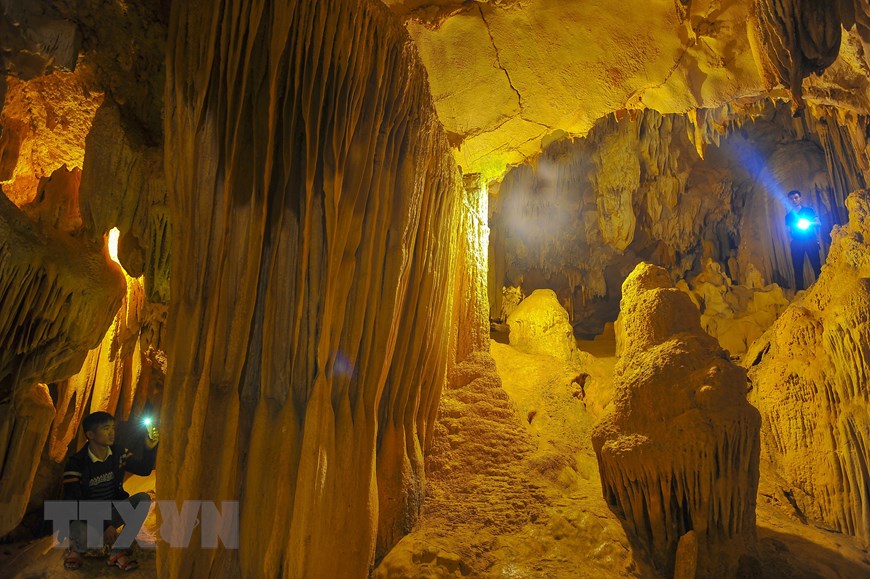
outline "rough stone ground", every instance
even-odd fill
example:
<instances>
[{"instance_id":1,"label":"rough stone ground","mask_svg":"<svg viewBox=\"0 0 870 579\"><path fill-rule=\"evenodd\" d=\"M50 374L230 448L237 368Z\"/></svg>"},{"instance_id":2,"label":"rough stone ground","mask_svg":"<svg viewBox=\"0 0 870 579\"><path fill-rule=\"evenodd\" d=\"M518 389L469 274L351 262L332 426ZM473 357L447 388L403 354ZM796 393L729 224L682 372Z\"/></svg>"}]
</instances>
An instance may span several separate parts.
<instances>
[{"instance_id":1,"label":"rough stone ground","mask_svg":"<svg viewBox=\"0 0 870 579\"><path fill-rule=\"evenodd\" d=\"M436 443L429 460L428 494L419 526L390 552L375 572L375 577L402 578L451 577L574 578L657 577L647 564L634 558L621 525L604 503L589 431L611 397L611 373L615 362L613 340L578 341L581 352L575 364L544 356L524 354L505 344L492 342L492 360L482 355L457 368L459 387L444 393ZM757 512L761 579L870 578L870 555L851 538L802 524L766 473L762 471ZM81 571L64 571L60 552L52 549L51 537L30 543L0 546L0 576L27 579L63 577L157 577L155 551L138 551L139 569L128 573L105 566L105 559L86 559ZM145 479L131 478L125 486L130 492L153 489L153 476ZM139 537L152 545L157 540L152 517Z\"/></svg>"},{"instance_id":2,"label":"rough stone ground","mask_svg":"<svg viewBox=\"0 0 870 579\"><path fill-rule=\"evenodd\" d=\"M375 572L375 577L544 577L553 578L654 576L647 567L635 561L622 528L601 497L597 466L588 436L594 419L584 408L591 389L607 386L599 380L612 369L613 359L582 354L583 366L544 356L524 354L507 345L492 342L492 355L503 384L490 373L485 355L472 362L477 379L444 394L436 445L430 456L427 496L419 526L390 552Z\"/></svg>"},{"instance_id":3,"label":"rough stone ground","mask_svg":"<svg viewBox=\"0 0 870 579\"><path fill-rule=\"evenodd\" d=\"M486 377L486 360L474 360L476 380L444 394L436 447L432 450L426 502L418 527L390 552L375 571L375 577L515 577L520 578L657 577L644 560L634 557L623 529L601 497L600 479L590 440L590 428L612 397L611 375L615 361L613 340L579 341L580 357L571 364L546 356L523 354L507 344L492 342L492 354L502 383ZM804 525L794 514L785 497L780 497L762 473L757 512L760 562L757 578L870 578L870 555L850 537Z\"/></svg>"},{"instance_id":4,"label":"rough stone ground","mask_svg":"<svg viewBox=\"0 0 870 579\"><path fill-rule=\"evenodd\" d=\"M139 563L139 568L126 572L114 567L107 567L107 557L85 557L81 569L74 571L65 570L63 564L63 549L55 548L56 542L52 535L35 541L0 546L0 576L21 579L46 579L58 577L100 579L123 577L133 579L149 579L157 577L155 545L157 538L157 526L155 509L153 505L137 540L150 548L142 548L134 543L134 557ZM155 478L153 473L147 477L131 476L125 484L125 489L132 494L139 492L149 492L153 495Z\"/></svg>"}]
</instances>

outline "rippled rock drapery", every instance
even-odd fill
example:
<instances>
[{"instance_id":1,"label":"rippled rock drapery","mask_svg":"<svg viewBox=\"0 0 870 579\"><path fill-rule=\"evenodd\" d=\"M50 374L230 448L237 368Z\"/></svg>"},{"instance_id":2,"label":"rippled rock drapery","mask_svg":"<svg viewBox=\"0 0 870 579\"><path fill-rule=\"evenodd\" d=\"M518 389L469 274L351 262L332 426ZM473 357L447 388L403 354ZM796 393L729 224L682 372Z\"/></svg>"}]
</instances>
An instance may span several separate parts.
<instances>
[{"instance_id":1,"label":"rippled rock drapery","mask_svg":"<svg viewBox=\"0 0 870 579\"><path fill-rule=\"evenodd\" d=\"M744 357L752 384L750 400L762 414L762 457L789 486L781 489L802 516L817 524L856 536L866 545L870 539L870 482L868 475L870 435L870 376L868 372L870 357L870 268L870 190L854 192L847 200L849 223L833 231L833 244L820 278L800 300L791 305L761 339L757 341Z\"/></svg>"},{"instance_id":2,"label":"rippled rock drapery","mask_svg":"<svg viewBox=\"0 0 870 579\"><path fill-rule=\"evenodd\" d=\"M4 475L0 490L0 536L10 531L20 520L28 501L35 471L48 433L54 410L46 387L38 384L63 379L77 372L91 347L97 344L111 321L122 299L124 287L123 276L109 260L102 247L87 240L75 238L51 228L57 214L50 206L29 208L42 223L33 222L4 195L0 194L0 343L0 412L3 416L0 440L0 462ZM64 183L76 185L77 181L63 179ZM69 223L65 216L59 221Z\"/></svg>"},{"instance_id":3,"label":"rippled rock drapery","mask_svg":"<svg viewBox=\"0 0 870 579\"><path fill-rule=\"evenodd\" d=\"M615 370L614 410L595 425L592 438L598 461L605 498L636 542L649 552L656 567L667 575L673 574L678 540L685 534L694 530L698 544L698 574L703 577L734 577L741 555L753 549L755 538L755 502L759 473L759 415L745 400L746 375L700 327L699 313L686 295L671 286L669 274L661 268L641 263L625 281L617 337L620 357Z\"/></svg>"},{"instance_id":4,"label":"rippled rock drapery","mask_svg":"<svg viewBox=\"0 0 870 579\"><path fill-rule=\"evenodd\" d=\"M823 2L815 0L754 0L749 36L756 46L755 54L762 76L771 88L778 83L784 84L793 94L795 111L801 111L805 106L802 95L802 83L804 78L814 73L819 75L836 60L840 48L841 32L840 4L847 4L838 0Z\"/></svg>"},{"instance_id":5,"label":"rippled rock drapery","mask_svg":"<svg viewBox=\"0 0 870 579\"><path fill-rule=\"evenodd\" d=\"M81 186L81 208L85 229L100 234L114 227L119 228L118 258L128 274L136 278L145 273L144 281L147 299L151 302L165 304L169 303L170 235L170 223L163 163L163 152L161 148L147 145L147 136L142 130L123 121L122 112L114 102L107 98L94 116L93 125L86 139L86 153Z\"/></svg>"},{"instance_id":6,"label":"rippled rock drapery","mask_svg":"<svg viewBox=\"0 0 870 579\"><path fill-rule=\"evenodd\" d=\"M125 285L123 276L100 245L42 228L32 222L4 196L0 195L0 309L0 344L5 345L0 354L0 401L6 401L20 387L29 387L38 382L49 382L68 377L76 372L83 362L88 350L99 342L121 302Z\"/></svg>"},{"instance_id":7,"label":"rippled rock drapery","mask_svg":"<svg viewBox=\"0 0 870 579\"><path fill-rule=\"evenodd\" d=\"M12 401L0 403L0 466L4 475L0 480L0 537L13 529L20 521L27 507L42 452L55 411L48 390L44 384L36 384L29 387L20 388Z\"/></svg>"},{"instance_id":8,"label":"rippled rock drapery","mask_svg":"<svg viewBox=\"0 0 870 579\"><path fill-rule=\"evenodd\" d=\"M242 544L240 550L158 551L162 576L365 577L378 548L384 550L413 519L422 496L422 459L451 349L468 340L452 338L455 302L450 295L463 262L450 240L462 235L459 177L434 112L424 70L404 29L379 2L317 1L174 3L170 26L166 102L166 165L172 225L172 295L167 336L170 365L163 405L173 411L164 416L162 449L158 461L158 489L167 499L240 499Z\"/></svg>"}]
</instances>

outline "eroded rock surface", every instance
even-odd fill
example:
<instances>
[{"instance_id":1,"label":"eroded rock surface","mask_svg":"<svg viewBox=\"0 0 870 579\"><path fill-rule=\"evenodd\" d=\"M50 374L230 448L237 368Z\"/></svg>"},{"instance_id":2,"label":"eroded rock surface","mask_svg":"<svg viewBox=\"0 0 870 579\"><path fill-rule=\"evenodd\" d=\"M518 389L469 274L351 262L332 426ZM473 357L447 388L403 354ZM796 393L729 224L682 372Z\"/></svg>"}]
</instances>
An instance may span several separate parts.
<instances>
[{"instance_id":1,"label":"eroded rock surface","mask_svg":"<svg viewBox=\"0 0 870 579\"><path fill-rule=\"evenodd\" d=\"M639 546L649 552L657 568L668 576L674 572L678 541L687 533L694 530L697 541L697 571L703 576L734 576L741 556L752 550L755 539L755 502L759 472L759 415L746 401L746 375L700 327L699 313L686 295L672 287L666 270L641 263L624 282L621 313L620 358L615 369L615 395L613 411L596 424L592 437L599 465L604 496Z\"/></svg>"},{"instance_id":2,"label":"eroded rock surface","mask_svg":"<svg viewBox=\"0 0 870 579\"><path fill-rule=\"evenodd\" d=\"M158 554L161 575L180 578L199 573L251 576L360 577L367 575L377 550L386 550L416 518L422 497L423 451L431 442L434 417L450 359L487 336L482 315L475 329L453 323L484 307L461 297L485 294L485 255L458 255L484 228L476 204L462 203L460 178L434 111L424 71L406 31L380 2L297 0L269 5L194 3L174 4L170 29L166 100L166 172L172 224L172 291L168 333L170 366L165 395L164 437L157 467L159 488L174 498L240 499L240 550L161 550Z\"/></svg>"},{"instance_id":3,"label":"eroded rock surface","mask_svg":"<svg viewBox=\"0 0 870 579\"><path fill-rule=\"evenodd\" d=\"M779 484L801 517L823 526L855 536L866 545L870 539L870 499L868 471L870 435L868 408L870 401L870 280L870 190L854 192L847 200L849 223L834 230L831 251L820 278L802 298L793 303L744 357L752 384L750 400L762 414L762 457L782 480Z\"/></svg>"},{"instance_id":4,"label":"eroded rock surface","mask_svg":"<svg viewBox=\"0 0 870 579\"><path fill-rule=\"evenodd\" d=\"M688 294L701 313L701 324L705 331L716 338L723 349L733 356L739 356L746 352L747 348L770 327L788 305L789 301L784 291L777 284L761 285L760 275L749 275L749 285L734 285L718 263L709 260L702 272L686 281L680 280L676 286Z\"/></svg>"},{"instance_id":5,"label":"eroded rock surface","mask_svg":"<svg viewBox=\"0 0 870 579\"><path fill-rule=\"evenodd\" d=\"M510 344L521 351L552 356L566 361L570 360L576 349L572 328L568 320L568 315L552 290L540 289L535 291L518 305L506 319L510 329Z\"/></svg>"}]
</instances>

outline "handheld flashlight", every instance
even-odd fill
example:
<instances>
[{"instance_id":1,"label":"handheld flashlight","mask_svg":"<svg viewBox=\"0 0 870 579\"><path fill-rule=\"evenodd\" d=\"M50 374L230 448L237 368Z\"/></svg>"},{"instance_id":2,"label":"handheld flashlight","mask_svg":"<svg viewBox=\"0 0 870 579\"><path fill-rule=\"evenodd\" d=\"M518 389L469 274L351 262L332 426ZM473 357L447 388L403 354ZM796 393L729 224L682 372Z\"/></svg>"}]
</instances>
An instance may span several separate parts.
<instances>
[{"instance_id":1,"label":"handheld flashlight","mask_svg":"<svg viewBox=\"0 0 870 579\"><path fill-rule=\"evenodd\" d=\"M143 419L143 423L146 428L150 428L150 427L152 423L152 418L150 417L146 417L148 418Z\"/></svg>"},{"instance_id":2,"label":"handheld flashlight","mask_svg":"<svg viewBox=\"0 0 870 579\"><path fill-rule=\"evenodd\" d=\"M810 221L804 218L800 218L797 223L797 227L802 230L806 230L810 227L811 223Z\"/></svg>"}]
</instances>

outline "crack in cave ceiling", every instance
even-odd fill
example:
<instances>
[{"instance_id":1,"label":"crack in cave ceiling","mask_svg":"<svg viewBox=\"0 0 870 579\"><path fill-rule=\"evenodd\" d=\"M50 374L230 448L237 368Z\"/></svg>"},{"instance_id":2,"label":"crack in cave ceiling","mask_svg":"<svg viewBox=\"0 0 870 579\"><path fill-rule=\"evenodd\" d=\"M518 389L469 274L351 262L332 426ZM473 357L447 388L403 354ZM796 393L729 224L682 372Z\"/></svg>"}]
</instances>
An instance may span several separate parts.
<instances>
[{"instance_id":1,"label":"crack in cave ceiling","mask_svg":"<svg viewBox=\"0 0 870 579\"><path fill-rule=\"evenodd\" d=\"M500 177L508 167L529 160L551 142L565 136L584 136L597 120L613 112L650 109L663 113L685 113L700 108L714 108L736 100L750 101L759 98L791 98L784 87L764 78L762 56L753 39L752 1L687 0L497 0L474 2L459 0L383 0L404 21L426 67L438 115L450 137L456 159L464 173L480 173L487 179ZM868 70L862 39L854 32L843 34L838 59L819 77L805 79L803 89L809 105L832 105L861 112L868 112Z\"/></svg>"}]
</instances>

